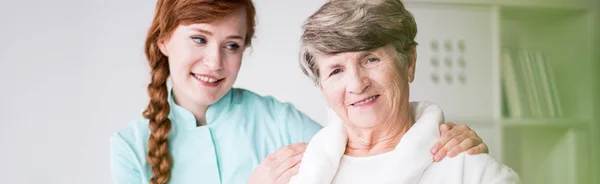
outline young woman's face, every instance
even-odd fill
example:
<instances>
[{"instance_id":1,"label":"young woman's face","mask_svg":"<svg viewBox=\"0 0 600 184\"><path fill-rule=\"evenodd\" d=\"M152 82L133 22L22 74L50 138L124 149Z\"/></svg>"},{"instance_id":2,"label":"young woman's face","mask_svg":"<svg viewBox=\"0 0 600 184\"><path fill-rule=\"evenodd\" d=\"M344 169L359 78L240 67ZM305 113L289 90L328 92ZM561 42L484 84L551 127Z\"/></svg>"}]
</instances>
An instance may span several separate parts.
<instances>
[{"instance_id":1,"label":"young woman's face","mask_svg":"<svg viewBox=\"0 0 600 184\"><path fill-rule=\"evenodd\" d=\"M210 105L216 102L230 90L236 79L241 63L243 53L246 47L245 43L247 28L245 9L241 8L225 17L215 22L209 23L203 23L181 24L177 27L169 38L159 42L159 46L161 50L168 58L173 89L178 101L192 102L196 105Z\"/></svg>"}]
</instances>

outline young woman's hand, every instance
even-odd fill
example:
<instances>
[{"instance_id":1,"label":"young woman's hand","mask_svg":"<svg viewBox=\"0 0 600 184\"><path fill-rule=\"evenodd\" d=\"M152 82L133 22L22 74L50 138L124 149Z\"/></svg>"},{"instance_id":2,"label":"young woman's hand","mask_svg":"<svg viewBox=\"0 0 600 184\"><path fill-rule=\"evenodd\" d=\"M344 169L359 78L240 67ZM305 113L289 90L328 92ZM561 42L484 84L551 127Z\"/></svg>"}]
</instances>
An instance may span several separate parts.
<instances>
[{"instance_id":1,"label":"young woman's hand","mask_svg":"<svg viewBox=\"0 0 600 184\"><path fill-rule=\"evenodd\" d=\"M441 124L440 129L441 137L436 144L432 147L431 152L434 156L434 161L437 162L441 160L446 156L453 157L461 153L467 151L469 155L484 153L488 153L488 147L477 134L477 133L467 126L463 124L457 125L453 123L449 122L450 123Z\"/></svg>"},{"instance_id":2,"label":"young woman's hand","mask_svg":"<svg viewBox=\"0 0 600 184\"><path fill-rule=\"evenodd\" d=\"M307 145L306 143L298 143L283 147L279 149L265 158L260 165L256 167L248 180L247 184L283 184L288 183L291 177L297 174L299 167L300 163Z\"/></svg>"}]
</instances>

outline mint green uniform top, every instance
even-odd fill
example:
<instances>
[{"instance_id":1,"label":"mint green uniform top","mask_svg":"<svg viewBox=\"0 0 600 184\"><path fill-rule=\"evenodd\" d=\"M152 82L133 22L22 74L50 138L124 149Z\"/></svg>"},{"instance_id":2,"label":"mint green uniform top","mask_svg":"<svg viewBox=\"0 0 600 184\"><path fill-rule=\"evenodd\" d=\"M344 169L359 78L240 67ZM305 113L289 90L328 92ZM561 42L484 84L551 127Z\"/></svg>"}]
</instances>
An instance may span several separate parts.
<instances>
[{"instance_id":1,"label":"mint green uniform top","mask_svg":"<svg viewBox=\"0 0 600 184\"><path fill-rule=\"evenodd\" d=\"M282 103L271 97L264 97L243 89L233 88L217 102L209 107L206 114L207 125L197 127L194 115L189 111L175 104L172 95L168 98L171 109L169 117L174 125L169 137L169 149L172 155L173 161L169 183L174 184L188 183L217 184L232 184L245 183L253 170L264 158L281 147L298 142L308 142L313 135L322 128L321 126L287 103ZM130 123L123 129L113 134L110 139L110 163L113 182L117 184L136 184L147 183L151 177L151 168L146 159L148 148L147 143L150 132L147 119L141 118Z\"/></svg>"}]
</instances>

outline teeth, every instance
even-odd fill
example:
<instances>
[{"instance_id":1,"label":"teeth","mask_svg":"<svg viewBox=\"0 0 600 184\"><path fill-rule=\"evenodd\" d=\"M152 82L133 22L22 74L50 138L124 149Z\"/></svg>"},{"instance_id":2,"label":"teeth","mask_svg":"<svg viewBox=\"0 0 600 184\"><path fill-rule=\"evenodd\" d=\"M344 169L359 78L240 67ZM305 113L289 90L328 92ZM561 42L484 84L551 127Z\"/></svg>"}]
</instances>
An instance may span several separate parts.
<instances>
[{"instance_id":1,"label":"teeth","mask_svg":"<svg viewBox=\"0 0 600 184\"><path fill-rule=\"evenodd\" d=\"M360 105L370 102L375 99L376 96L372 96L374 97L371 97L362 101L356 103L353 105Z\"/></svg>"},{"instance_id":2,"label":"teeth","mask_svg":"<svg viewBox=\"0 0 600 184\"><path fill-rule=\"evenodd\" d=\"M194 75L194 77L195 77L199 80L206 82L213 83L217 81L218 80L213 78L202 76Z\"/></svg>"}]
</instances>

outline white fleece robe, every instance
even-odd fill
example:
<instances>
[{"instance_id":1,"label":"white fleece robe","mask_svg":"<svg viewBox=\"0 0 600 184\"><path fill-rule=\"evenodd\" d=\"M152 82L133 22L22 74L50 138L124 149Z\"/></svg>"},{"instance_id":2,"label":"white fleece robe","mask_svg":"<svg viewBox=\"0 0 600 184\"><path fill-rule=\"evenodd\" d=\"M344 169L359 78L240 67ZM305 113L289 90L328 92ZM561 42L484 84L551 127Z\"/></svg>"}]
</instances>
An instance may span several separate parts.
<instances>
[{"instance_id":1,"label":"white fleece robe","mask_svg":"<svg viewBox=\"0 0 600 184\"><path fill-rule=\"evenodd\" d=\"M470 155L462 153L453 158L446 157L441 162L433 162L433 156L430 152L430 149L440 137L439 124L444 122L444 115L438 106L425 102L411 102L410 106L415 123L403 136L395 149L389 152L369 157L352 157L344 155L348 137L342 123L334 123L326 127L316 134L309 143L302 160L298 174L291 178L290 184L323 184L336 183L351 184L355 183L384 184L414 184L421 183L444 184L485 184L508 183L520 183L518 176L509 168L497 162L487 154Z\"/></svg>"}]
</instances>

